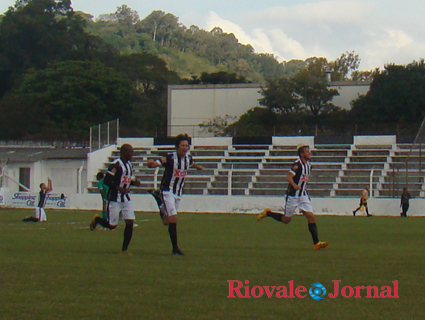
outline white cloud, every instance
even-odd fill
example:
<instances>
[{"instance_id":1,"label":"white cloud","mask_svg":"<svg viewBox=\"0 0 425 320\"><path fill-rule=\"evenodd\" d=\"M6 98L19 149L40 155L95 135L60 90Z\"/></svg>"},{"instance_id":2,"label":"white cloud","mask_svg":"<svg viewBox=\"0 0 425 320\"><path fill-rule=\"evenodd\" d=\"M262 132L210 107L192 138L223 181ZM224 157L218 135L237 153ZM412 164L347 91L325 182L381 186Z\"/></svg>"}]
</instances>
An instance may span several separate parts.
<instances>
[{"instance_id":1,"label":"white cloud","mask_svg":"<svg viewBox=\"0 0 425 320\"><path fill-rule=\"evenodd\" d=\"M369 18L377 6L372 2L363 2L351 0L350 1L330 0L296 5L291 7L280 6L269 8L258 13L257 16L261 19L267 17L268 21L272 23L281 23L284 21L295 21L298 23L304 23L313 24L322 23L326 24L335 23L353 23L357 24Z\"/></svg>"},{"instance_id":2,"label":"white cloud","mask_svg":"<svg viewBox=\"0 0 425 320\"><path fill-rule=\"evenodd\" d=\"M411 37L401 30L388 29L384 30L386 31L387 37L380 44L384 47L393 47L400 48L408 45L412 43L414 41Z\"/></svg>"},{"instance_id":3,"label":"white cloud","mask_svg":"<svg viewBox=\"0 0 425 320\"><path fill-rule=\"evenodd\" d=\"M219 26L224 32L229 33L233 33L241 44L249 44L253 46L256 52L265 52L277 54L274 52L272 44L269 38L263 31L261 28L254 29L250 35L240 26L230 21L221 18L218 14L214 12L210 12L206 20L206 25L205 29L210 30L217 26Z\"/></svg>"}]
</instances>

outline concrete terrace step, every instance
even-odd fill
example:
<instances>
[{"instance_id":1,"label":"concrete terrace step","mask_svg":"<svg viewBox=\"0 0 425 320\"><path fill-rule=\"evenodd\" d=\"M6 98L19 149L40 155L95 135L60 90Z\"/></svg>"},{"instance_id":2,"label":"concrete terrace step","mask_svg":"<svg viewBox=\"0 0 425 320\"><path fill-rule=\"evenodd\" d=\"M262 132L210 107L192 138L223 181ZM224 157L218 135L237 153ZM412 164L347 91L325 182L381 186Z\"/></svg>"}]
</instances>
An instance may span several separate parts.
<instances>
[{"instance_id":1,"label":"concrete terrace step","mask_svg":"<svg viewBox=\"0 0 425 320\"><path fill-rule=\"evenodd\" d=\"M357 190L359 189L362 190L366 187L364 186L369 186L369 183L357 182L359 183L352 182L348 182L350 183L339 183L338 185L338 189L343 190L349 189L352 190L354 189ZM372 184L374 190L377 186L377 183Z\"/></svg>"},{"instance_id":2,"label":"concrete terrace step","mask_svg":"<svg viewBox=\"0 0 425 320\"><path fill-rule=\"evenodd\" d=\"M315 149L322 149L331 150L329 149L338 150L347 150L351 149L351 144L316 144L315 147Z\"/></svg>"},{"instance_id":3,"label":"concrete terrace step","mask_svg":"<svg viewBox=\"0 0 425 320\"><path fill-rule=\"evenodd\" d=\"M344 183L361 183L368 184L370 181L370 176L368 175L366 176L345 176L341 177L341 182ZM373 182L376 183L380 182L379 181L379 176L374 176L373 178Z\"/></svg>"},{"instance_id":4,"label":"concrete terrace step","mask_svg":"<svg viewBox=\"0 0 425 320\"><path fill-rule=\"evenodd\" d=\"M232 189L235 188L248 188L248 183L250 182L239 182L232 180ZM223 182L219 182L215 181L217 182L212 182L212 187L214 188L218 188L227 189L228 187L228 183L227 181Z\"/></svg>"},{"instance_id":5,"label":"concrete terrace step","mask_svg":"<svg viewBox=\"0 0 425 320\"><path fill-rule=\"evenodd\" d=\"M263 157L226 157L225 159L225 163L259 163L262 161Z\"/></svg>"},{"instance_id":6,"label":"concrete terrace step","mask_svg":"<svg viewBox=\"0 0 425 320\"><path fill-rule=\"evenodd\" d=\"M343 172L343 176L358 176L365 177L365 176L369 177L372 169L372 167L364 169L362 169L351 168L348 170L344 170ZM382 170L374 168L374 171L373 176L381 176L382 172Z\"/></svg>"},{"instance_id":7,"label":"concrete terrace step","mask_svg":"<svg viewBox=\"0 0 425 320\"><path fill-rule=\"evenodd\" d=\"M386 163L387 161L387 157L385 156L353 156L349 158L349 163Z\"/></svg>"},{"instance_id":8,"label":"concrete terrace step","mask_svg":"<svg viewBox=\"0 0 425 320\"><path fill-rule=\"evenodd\" d=\"M241 150L237 151L230 151L229 154L230 157L250 157L248 158L257 157L263 157L265 156L265 152L263 151L252 151Z\"/></svg>"},{"instance_id":9,"label":"concrete terrace step","mask_svg":"<svg viewBox=\"0 0 425 320\"><path fill-rule=\"evenodd\" d=\"M390 150L353 150L352 153L353 156L389 156L390 154Z\"/></svg>"},{"instance_id":10,"label":"concrete terrace step","mask_svg":"<svg viewBox=\"0 0 425 320\"><path fill-rule=\"evenodd\" d=\"M347 163L347 169L358 169L369 170L369 171L373 169L384 169L385 165L385 163L375 162L355 162L357 163L350 162L352 163Z\"/></svg>"},{"instance_id":11,"label":"concrete terrace step","mask_svg":"<svg viewBox=\"0 0 425 320\"><path fill-rule=\"evenodd\" d=\"M248 183L252 181L252 176L245 176L233 175L232 177L232 181L237 182L243 182ZM215 176L215 178L214 178L216 182L226 182L227 184L228 179L228 175L218 175L220 176Z\"/></svg>"},{"instance_id":12,"label":"concrete terrace step","mask_svg":"<svg viewBox=\"0 0 425 320\"><path fill-rule=\"evenodd\" d=\"M228 189L226 188L209 188L208 190L208 194L211 195L228 195ZM245 195L245 189L232 189L232 195Z\"/></svg>"},{"instance_id":13,"label":"concrete terrace step","mask_svg":"<svg viewBox=\"0 0 425 320\"><path fill-rule=\"evenodd\" d=\"M236 162L234 163L224 163L222 164L222 168L227 169L237 169L258 169L258 163L245 163L241 162L241 163Z\"/></svg>"},{"instance_id":14,"label":"concrete terrace step","mask_svg":"<svg viewBox=\"0 0 425 320\"><path fill-rule=\"evenodd\" d=\"M191 150L190 153L193 157L219 157L220 159L225 156L225 151L223 150Z\"/></svg>"}]
</instances>

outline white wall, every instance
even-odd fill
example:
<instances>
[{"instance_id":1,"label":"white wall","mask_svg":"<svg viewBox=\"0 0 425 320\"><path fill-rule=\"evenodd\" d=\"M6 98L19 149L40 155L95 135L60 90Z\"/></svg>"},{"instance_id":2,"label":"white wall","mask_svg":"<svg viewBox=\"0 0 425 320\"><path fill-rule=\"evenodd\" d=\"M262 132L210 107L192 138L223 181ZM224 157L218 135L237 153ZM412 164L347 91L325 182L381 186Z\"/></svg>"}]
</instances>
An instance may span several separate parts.
<instances>
[{"instance_id":1,"label":"white wall","mask_svg":"<svg viewBox=\"0 0 425 320\"><path fill-rule=\"evenodd\" d=\"M310 146L310 148L313 148L315 143L314 138L314 136L276 136L272 137L272 142L273 146L297 146L301 144Z\"/></svg>"},{"instance_id":2,"label":"white wall","mask_svg":"<svg viewBox=\"0 0 425 320\"><path fill-rule=\"evenodd\" d=\"M267 207L273 210L282 211L284 204L284 197L237 196L212 196L184 195L178 212L187 213L217 213L240 214L257 214ZM352 212L358 205L358 199L354 198L312 198L312 202L314 209L315 215L329 215L352 216ZM381 199L373 198L368 201L370 211L373 215L380 216L400 216L399 199ZM67 202L68 208L74 209L95 210L100 210L101 206L101 200L99 194L77 194L69 196ZM148 195L133 195L132 198L136 211L147 212L154 212L158 211L156 204L152 196ZM423 209L425 205L425 199L412 199L411 202L408 216L425 216ZM366 216L359 213L358 216ZM6 195L5 199L11 198Z\"/></svg>"},{"instance_id":3,"label":"white wall","mask_svg":"<svg viewBox=\"0 0 425 320\"><path fill-rule=\"evenodd\" d=\"M357 98L361 95L365 95L369 91L370 85L370 81L364 82L333 82L331 88L337 89L339 93L339 96L335 96L332 101L332 103L344 109L350 110L352 108L351 101Z\"/></svg>"},{"instance_id":4,"label":"white wall","mask_svg":"<svg viewBox=\"0 0 425 320\"><path fill-rule=\"evenodd\" d=\"M233 142L231 137L195 137L193 138L192 139L192 146L216 146L214 147L221 146L231 146Z\"/></svg>"},{"instance_id":5,"label":"white wall","mask_svg":"<svg viewBox=\"0 0 425 320\"><path fill-rule=\"evenodd\" d=\"M120 146L124 144L129 144L133 146L133 148L142 147L152 147L154 144L154 138L118 138L117 142L117 146L114 147Z\"/></svg>"},{"instance_id":6,"label":"white wall","mask_svg":"<svg viewBox=\"0 0 425 320\"><path fill-rule=\"evenodd\" d=\"M111 156L112 152L112 151L117 150L117 146L113 145L108 147L92 152L87 155L88 166L87 167L87 180L89 181L96 180L96 174L98 173L99 169L103 167L105 162L107 161L109 156Z\"/></svg>"},{"instance_id":7,"label":"white wall","mask_svg":"<svg viewBox=\"0 0 425 320\"><path fill-rule=\"evenodd\" d=\"M170 85L168 88L168 107L167 132L169 136L175 136L180 133L187 133L193 137L200 136L210 136L211 134L202 133L199 124L219 116L229 115L239 117L251 108L259 106L258 100L263 97L260 93L261 87L259 84L232 84L230 85ZM345 109L351 109L350 102L361 94L366 94L370 86L368 82L361 83L353 82L334 82L331 87L339 90L340 96L333 97L332 103Z\"/></svg>"},{"instance_id":8,"label":"white wall","mask_svg":"<svg viewBox=\"0 0 425 320\"><path fill-rule=\"evenodd\" d=\"M368 145L384 145L389 146L397 143L397 139L395 135L374 135L370 136L354 136L354 144L355 146Z\"/></svg>"},{"instance_id":9,"label":"white wall","mask_svg":"<svg viewBox=\"0 0 425 320\"><path fill-rule=\"evenodd\" d=\"M231 116L239 117L248 110L259 105L258 100L262 96L259 94L260 86L257 84L233 84L231 85L208 85L170 86L168 91L169 97L168 115L169 119L168 126L168 136L175 136L180 133L185 132L193 136L208 136L202 133L198 125L203 122L214 118L217 116L223 116L227 114Z\"/></svg>"},{"instance_id":10,"label":"white wall","mask_svg":"<svg viewBox=\"0 0 425 320\"><path fill-rule=\"evenodd\" d=\"M60 193L71 194L77 192L78 178L78 171L84 160L65 160L46 160L34 162L9 163L7 167L7 174L17 181L19 181L19 169L24 167L26 168L30 168L30 186L28 186L31 192L39 192L39 183L43 182L47 183L47 178L49 177L53 180L54 193ZM9 179L3 178L4 186L1 191L4 192L18 192L19 188L18 184ZM82 185L83 191L87 186L87 177L86 179L87 173L83 173ZM84 161L84 169L87 170L87 161Z\"/></svg>"}]
</instances>

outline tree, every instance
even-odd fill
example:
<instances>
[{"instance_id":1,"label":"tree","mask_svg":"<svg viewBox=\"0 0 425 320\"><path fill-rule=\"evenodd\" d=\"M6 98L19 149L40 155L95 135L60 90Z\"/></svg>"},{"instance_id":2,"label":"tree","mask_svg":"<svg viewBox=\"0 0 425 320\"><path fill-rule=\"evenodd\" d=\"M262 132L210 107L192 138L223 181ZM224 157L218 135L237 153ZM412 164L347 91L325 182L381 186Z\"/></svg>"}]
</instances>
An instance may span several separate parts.
<instances>
[{"instance_id":1,"label":"tree","mask_svg":"<svg viewBox=\"0 0 425 320\"><path fill-rule=\"evenodd\" d=\"M259 104L268 108L277 114L286 114L294 112L299 112L300 108L301 98L296 92L295 82L290 79L286 78L281 78L275 80L271 79L267 81L265 86L261 88L260 92L264 98L259 99Z\"/></svg>"},{"instance_id":2,"label":"tree","mask_svg":"<svg viewBox=\"0 0 425 320\"><path fill-rule=\"evenodd\" d=\"M384 69L375 75L370 87L369 92L365 95L360 97L353 102L353 107L350 113L352 119L365 128L361 127L360 130L365 130L369 127L385 133L389 132L394 133L397 125L407 134L412 134L416 132L419 124L425 116L425 64L424 60L419 60L411 63L405 66L392 64L386 65Z\"/></svg>"},{"instance_id":3,"label":"tree","mask_svg":"<svg viewBox=\"0 0 425 320\"><path fill-rule=\"evenodd\" d=\"M331 76L333 81L342 81L351 80L352 73L358 69L360 65L360 61L359 55L352 51L348 51L343 53L340 57L333 61L328 64L329 71L331 71Z\"/></svg>"},{"instance_id":4,"label":"tree","mask_svg":"<svg viewBox=\"0 0 425 320\"><path fill-rule=\"evenodd\" d=\"M166 135L167 111L167 100L168 84L180 84L180 79L176 73L168 69L165 61L149 53L142 53L138 54L124 55L119 58L118 70L128 76L132 83L135 93L133 96L133 113L127 124L128 134L159 135Z\"/></svg>"},{"instance_id":5,"label":"tree","mask_svg":"<svg viewBox=\"0 0 425 320\"><path fill-rule=\"evenodd\" d=\"M126 5L122 5L118 7L115 13L115 15L116 19L121 29L121 32L123 32L123 36L125 36L131 32L134 26L139 20L139 16L137 12Z\"/></svg>"},{"instance_id":6,"label":"tree","mask_svg":"<svg viewBox=\"0 0 425 320\"><path fill-rule=\"evenodd\" d=\"M316 116L322 113L328 113L336 108L331 102L334 96L339 95L338 90L334 89L329 89L329 85L325 77L318 77L314 74L311 74L309 68L306 69L301 71L294 77L295 86L295 90L297 94L301 97L301 102L306 109L313 115Z\"/></svg>"},{"instance_id":7,"label":"tree","mask_svg":"<svg viewBox=\"0 0 425 320\"><path fill-rule=\"evenodd\" d=\"M63 62L53 62L44 70L33 70L26 73L21 84L3 99L2 112L8 115L7 119L2 117L3 138L32 138L82 140L87 137L87 130L90 126L116 118L120 118L125 121L128 116L131 105L132 88L130 79L124 75L98 62L83 61L67 61Z\"/></svg>"},{"instance_id":8,"label":"tree","mask_svg":"<svg viewBox=\"0 0 425 320\"><path fill-rule=\"evenodd\" d=\"M229 126L233 123L234 123L237 118L238 117L231 116L227 114L224 116L218 116L210 120L205 121L198 125L202 128L202 132L206 133L210 133L214 135L213 136L217 137L230 136L231 134L228 129Z\"/></svg>"},{"instance_id":9,"label":"tree","mask_svg":"<svg viewBox=\"0 0 425 320\"><path fill-rule=\"evenodd\" d=\"M87 21L80 13L76 15L70 5L70 1L38 0L23 0L17 2L14 7L9 8L0 24L0 71L9 78L5 80L8 84L0 89L0 96L21 80L21 76L30 68L40 70L46 67L49 62L54 61L98 59L106 63L117 53L108 45L99 38L85 32L84 28Z\"/></svg>"}]
</instances>

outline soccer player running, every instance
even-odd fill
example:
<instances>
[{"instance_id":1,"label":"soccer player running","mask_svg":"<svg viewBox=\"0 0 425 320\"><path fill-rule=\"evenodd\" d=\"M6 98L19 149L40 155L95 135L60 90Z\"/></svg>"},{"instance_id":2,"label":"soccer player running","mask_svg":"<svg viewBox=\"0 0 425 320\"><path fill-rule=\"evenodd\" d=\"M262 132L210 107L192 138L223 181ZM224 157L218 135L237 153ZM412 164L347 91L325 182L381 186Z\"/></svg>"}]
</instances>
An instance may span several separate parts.
<instances>
[{"instance_id":1,"label":"soccer player running","mask_svg":"<svg viewBox=\"0 0 425 320\"><path fill-rule=\"evenodd\" d=\"M312 236L315 251L329 246L327 242L320 242L318 236L318 230L315 222L315 218L310 198L308 195L306 187L311 173L311 153L309 147L310 146L302 145L298 147L299 158L295 161L286 178L289 184L286 194L286 198L285 213L272 212L268 207L257 217L258 222L265 217L270 217L285 224L289 224L296 209L298 206L299 209L307 219L308 223L308 228Z\"/></svg>"},{"instance_id":2,"label":"soccer player running","mask_svg":"<svg viewBox=\"0 0 425 320\"><path fill-rule=\"evenodd\" d=\"M102 218L96 214L94 215L90 224L90 230L95 230L97 224L109 229L114 230L117 226L119 219L120 211L122 216L125 221L124 238L122 248L122 254L129 254L128 249L133 233L133 226L135 217L134 208L130 196L130 186L133 185L140 186L140 181L134 178L133 173L133 168L131 162L134 152L133 147L128 144L123 144L120 149L120 158L111 163L105 176L104 183L109 189L107 196L108 203L107 208L108 219Z\"/></svg>"},{"instance_id":3,"label":"soccer player running","mask_svg":"<svg viewBox=\"0 0 425 320\"><path fill-rule=\"evenodd\" d=\"M45 205L47 200L47 194L53 190L52 180L48 177L48 184L42 183L40 185L40 190L38 200L38 204L36 208L35 209L35 217L28 217L22 220L25 222L43 222L47 221L47 217L44 208Z\"/></svg>"},{"instance_id":4,"label":"soccer player running","mask_svg":"<svg viewBox=\"0 0 425 320\"><path fill-rule=\"evenodd\" d=\"M366 211L367 217L371 217L373 215L369 214L368 205L367 200L368 202L368 194L369 188L367 185L363 191L360 201L360 206L353 211L353 216L355 216L358 211L362 209L363 206L365 210Z\"/></svg>"},{"instance_id":5,"label":"soccer player running","mask_svg":"<svg viewBox=\"0 0 425 320\"><path fill-rule=\"evenodd\" d=\"M154 168L162 166L166 168L161 182L160 193L160 197L156 192L151 192L157 201L158 206L160 209L160 214L164 225L168 225L168 230L172 245L172 254L175 255L185 256L178 246L177 231L177 211L181 200L185 179L188 173L189 168L193 167L199 170L203 170L203 167L195 164L191 155L188 154L189 150L189 143L190 137L186 134L181 134L176 137L175 144L175 151L162 158L157 160L149 159L146 165L150 168Z\"/></svg>"}]
</instances>

